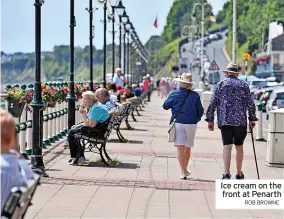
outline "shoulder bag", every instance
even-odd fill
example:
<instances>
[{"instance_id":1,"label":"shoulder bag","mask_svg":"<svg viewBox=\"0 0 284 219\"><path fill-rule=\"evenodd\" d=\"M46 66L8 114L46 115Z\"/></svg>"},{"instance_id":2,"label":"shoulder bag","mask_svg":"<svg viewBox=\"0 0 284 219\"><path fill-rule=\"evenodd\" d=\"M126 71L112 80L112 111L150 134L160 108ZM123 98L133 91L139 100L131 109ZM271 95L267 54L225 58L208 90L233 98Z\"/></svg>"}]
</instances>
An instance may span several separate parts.
<instances>
[{"instance_id":1,"label":"shoulder bag","mask_svg":"<svg viewBox=\"0 0 284 219\"><path fill-rule=\"evenodd\" d=\"M190 90L189 90L181 105L181 108L180 106L179 110L174 118L173 123L168 132L168 141L171 142L175 142L176 135L176 131L175 127L176 119L180 113L186 101L186 100L190 93Z\"/></svg>"}]
</instances>

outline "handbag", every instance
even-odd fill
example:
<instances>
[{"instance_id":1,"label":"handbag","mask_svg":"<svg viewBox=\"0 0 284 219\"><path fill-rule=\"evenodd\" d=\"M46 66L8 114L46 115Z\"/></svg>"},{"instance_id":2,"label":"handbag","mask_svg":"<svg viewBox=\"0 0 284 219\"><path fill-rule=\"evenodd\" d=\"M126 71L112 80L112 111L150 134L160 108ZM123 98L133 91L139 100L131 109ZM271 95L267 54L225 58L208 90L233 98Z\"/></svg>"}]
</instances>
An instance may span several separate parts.
<instances>
[{"instance_id":1,"label":"handbag","mask_svg":"<svg viewBox=\"0 0 284 219\"><path fill-rule=\"evenodd\" d=\"M190 90L189 90L186 96L183 101L182 105L181 106L179 109L179 110L174 118L173 123L169 130L168 131L168 141L171 142L175 142L176 134L176 129L175 127L176 119L180 113L186 101L186 100L190 93Z\"/></svg>"}]
</instances>

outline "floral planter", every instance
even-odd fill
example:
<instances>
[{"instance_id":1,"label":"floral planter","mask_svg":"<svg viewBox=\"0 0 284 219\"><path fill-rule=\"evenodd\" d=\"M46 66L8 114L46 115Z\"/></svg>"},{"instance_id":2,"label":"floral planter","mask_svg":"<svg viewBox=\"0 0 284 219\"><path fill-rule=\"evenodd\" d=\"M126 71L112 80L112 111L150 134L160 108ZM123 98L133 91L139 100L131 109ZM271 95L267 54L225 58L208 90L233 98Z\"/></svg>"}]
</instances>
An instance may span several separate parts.
<instances>
[{"instance_id":1,"label":"floral planter","mask_svg":"<svg viewBox=\"0 0 284 219\"><path fill-rule=\"evenodd\" d=\"M19 118L21 117L25 104L26 103L20 103L16 101L8 100L8 110L14 117Z\"/></svg>"},{"instance_id":2,"label":"floral planter","mask_svg":"<svg viewBox=\"0 0 284 219\"><path fill-rule=\"evenodd\" d=\"M55 100L52 104L47 103L49 104L47 106L51 108L54 108L56 104Z\"/></svg>"}]
</instances>

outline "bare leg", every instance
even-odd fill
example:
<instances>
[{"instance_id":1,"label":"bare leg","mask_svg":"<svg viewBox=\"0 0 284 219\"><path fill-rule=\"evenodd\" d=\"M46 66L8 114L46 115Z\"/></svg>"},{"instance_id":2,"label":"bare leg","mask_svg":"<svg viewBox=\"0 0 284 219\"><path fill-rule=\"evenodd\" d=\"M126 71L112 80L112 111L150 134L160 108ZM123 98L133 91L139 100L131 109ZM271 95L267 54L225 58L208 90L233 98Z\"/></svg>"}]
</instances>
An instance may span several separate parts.
<instances>
[{"instance_id":1,"label":"bare leg","mask_svg":"<svg viewBox=\"0 0 284 219\"><path fill-rule=\"evenodd\" d=\"M187 170L190 157L191 149L190 147L185 147L184 150L184 158L185 156L184 161L184 169L186 173Z\"/></svg>"},{"instance_id":2,"label":"bare leg","mask_svg":"<svg viewBox=\"0 0 284 219\"><path fill-rule=\"evenodd\" d=\"M223 156L224 168L225 174L230 174L230 170L231 158L232 145L224 145L223 148Z\"/></svg>"},{"instance_id":3,"label":"bare leg","mask_svg":"<svg viewBox=\"0 0 284 219\"><path fill-rule=\"evenodd\" d=\"M178 159L182 173L183 175L185 171L184 167L185 159L184 152L185 146L183 145L178 145L177 148L178 155Z\"/></svg>"},{"instance_id":4,"label":"bare leg","mask_svg":"<svg viewBox=\"0 0 284 219\"><path fill-rule=\"evenodd\" d=\"M237 146L237 145L235 146L236 150L236 160L237 174L241 175L242 166L244 153L243 150L243 145Z\"/></svg>"}]
</instances>

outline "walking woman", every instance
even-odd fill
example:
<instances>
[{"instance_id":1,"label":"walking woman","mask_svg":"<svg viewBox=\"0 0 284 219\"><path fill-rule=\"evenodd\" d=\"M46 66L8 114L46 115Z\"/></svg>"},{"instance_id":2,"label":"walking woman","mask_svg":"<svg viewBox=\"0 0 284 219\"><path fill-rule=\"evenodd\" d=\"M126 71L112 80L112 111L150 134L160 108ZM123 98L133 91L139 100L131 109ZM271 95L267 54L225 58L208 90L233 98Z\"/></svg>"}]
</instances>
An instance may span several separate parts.
<instances>
[{"instance_id":1,"label":"walking woman","mask_svg":"<svg viewBox=\"0 0 284 219\"><path fill-rule=\"evenodd\" d=\"M162 107L166 110L171 109L172 113L170 124L175 121L175 147L177 148L178 162L179 162L182 174L179 179L185 179L192 173L188 169L188 165L191 153L191 149L194 145L194 139L196 132L197 127L197 123L201 120L204 110L202 106L199 94L196 92L191 90L193 85L196 83L192 81L192 75L189 73L183 73L181 77L176 79L180 84L180 88L172 92L164 103Z\"/></svg>"}]
</instances>

